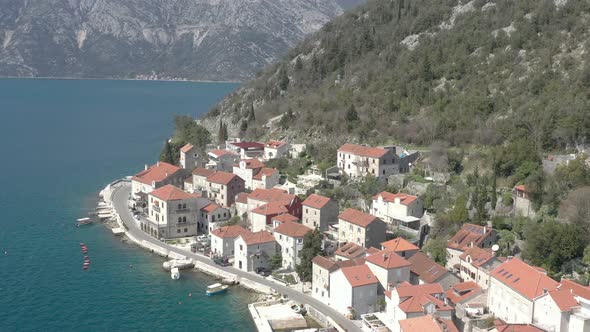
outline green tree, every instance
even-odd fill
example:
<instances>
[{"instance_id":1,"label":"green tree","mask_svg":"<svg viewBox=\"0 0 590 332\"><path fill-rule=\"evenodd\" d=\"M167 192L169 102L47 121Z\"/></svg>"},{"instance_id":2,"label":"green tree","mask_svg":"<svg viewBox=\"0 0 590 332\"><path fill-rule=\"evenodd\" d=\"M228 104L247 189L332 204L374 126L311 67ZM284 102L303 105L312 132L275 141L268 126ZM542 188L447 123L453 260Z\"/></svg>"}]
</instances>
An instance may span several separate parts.
<instances>
[{"instance_id":1,"label":"green tree","mask_svg":"<svg viewBox=\"0 0 590 332\"><path fill-rule=\"evenodd\" d=\"M270 267L273 271L274 270L281 268L282 264L282 256L280 252L274 255L269 259Z\"/></svg>"},{"instance_id":2,"label":"green tree","mask_svg":"<svg viewBox=\"0 0 590 332\"><path fill-rule=\"evenodd\" d=\"M444 266L446 265L446 259L447 255L446 250L447 241L443 236L438 238L432 238L428 241L424 247L424 250L428 253L430 253L432 259L436 262Z\"/></svg>"},{"instance_id":3,"label":"green tree","mask_svg":"<svg viewBox=\"0 0 590 332\"><path fill-rule=\"evenodd\" d=\"M458 196L452 209L449 213L449 217L450 221L457 224L461 224L466 222L469 220L469 216L467 206L467 199L465 195Z\"/></svg>"},{"instance_id":4,"label":"green tree","mask_svg":"<svg viewBox=\"0 0 590 332\"><path fill-rule=\"evenodd\" d=\"M175 164L176 162L174 155L173 147L172 146L168 140L166 140L164 144L164 146L161 152L159 160L165 162L172 164Z\"/></svg>"},{"instance_id":5,"label":"green tree","mask_svg":"<svg viewBox=\"0 0 590 332\"><path fill-rule=\"evenodd\" d=\"M357 124L360 119L355 107L354 104L351 104L348 109L346 113L345 118L347 125L347 127L349 131Z\"/></svg>"},{"instance_id":6,"label":"green tree","mask_svg":"<svg viewBox=\"0 0 590 332\"><path fill-rule=\"evenodd\" d=\"M249 123L250 122L255 121L256 117L255 115L254 106L252 102L249 109L249 110L247 119Z\"/></svg>"},{"instance_id":7,"label":"green tree","mask_svg":"<svg viewBox=\"0 0 590 332\"><path fill-rule=\"evenodd\" d=\"M185 116L175 116L175 124L176 128L174 137L173 138L174 141L183 144L190 143L198 148L203 149L211 142L211 136L208 130L202 126L196 123L192 117L184 115Z\"/></svg>"},{"instance_id":8,"label":"green tree","mask_svg":"<svg viewBox=\"0 0 590 332\"><path fill-rule=\"evenodd\" d=\"M322 234L316 229L315 231L309 232L304 236L302 249L299 252L300 264L296 265L295 269L301 281L310 282L312 278L312 260L315 256L323 254L322 245Z\"/></svg>"},{"instance_id":9,"label":"green tree","mask_svg":"<svg viewBox=\"0 0 590 332\"><path fill-rule=\"evenodd\" d=\"M284 91L288 88L290 80L288 76L287 71L284 65L280 67L278 75L279 88Z\"/></svg>"},{"instance_id":10,"label":"green tree","mask_svg":"<svg viewBox=\"0 0 590 332\"><path fill-rule=\"evenodd\" d=\"M227 125L220 119L219 125L218 136L217 135L218 140L218 144L224 144L225 142L228 138L228 132Z\"/></svg>"}]
</instances>

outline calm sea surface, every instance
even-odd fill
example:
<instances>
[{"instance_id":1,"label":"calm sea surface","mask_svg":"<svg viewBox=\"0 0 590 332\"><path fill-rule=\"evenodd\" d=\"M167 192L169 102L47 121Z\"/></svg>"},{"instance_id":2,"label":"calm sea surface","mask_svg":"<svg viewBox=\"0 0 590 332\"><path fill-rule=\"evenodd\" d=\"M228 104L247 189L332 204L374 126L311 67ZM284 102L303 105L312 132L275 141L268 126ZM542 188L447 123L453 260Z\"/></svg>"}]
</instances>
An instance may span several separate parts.
<instances>
[{"instance_id":1,"label":"calm sea surface","mask_svg":"<svg viewBox=\"0 0 590 332\"><path fill-rule=\"evenodd\" d=\"M0 79L0 331L146 331L250 331L255 330L246 306L253 295L235 287L228 294L208 298L204 293L206 286L214 281L201 273L183 272L181 280L174 281L161 269L162 259L116 238L101 224L77 229L73 226L75 219L84 216L93 206L98 191L112 180L141 170L144 164L155 162L163 142L173 129L173 114L196 115L206 111L217 101L236 88L235 84L90 80L28 80ZM80 251L79 242L88 244L91 266L88 271L82 271L83 256Z\"/></svg>"}]
</instances>

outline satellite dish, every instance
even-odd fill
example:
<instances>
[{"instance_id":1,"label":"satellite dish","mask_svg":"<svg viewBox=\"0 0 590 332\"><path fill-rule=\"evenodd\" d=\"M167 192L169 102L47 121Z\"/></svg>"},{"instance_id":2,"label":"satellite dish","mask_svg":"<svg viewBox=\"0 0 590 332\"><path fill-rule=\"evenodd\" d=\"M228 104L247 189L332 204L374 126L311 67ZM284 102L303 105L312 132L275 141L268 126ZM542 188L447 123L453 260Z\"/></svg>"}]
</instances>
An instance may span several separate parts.
<instances>
[{"instance_id":1,"label":"satellite dish","mask_svg":"<svg viewBox=\"0 0 590 332\"><path fill-rule=\"evenodd\" d=\"M494 244L491 249L492 249L493 252L497 252L499 249L499 245L495 244Z\"/></svg>"}]
</instances>

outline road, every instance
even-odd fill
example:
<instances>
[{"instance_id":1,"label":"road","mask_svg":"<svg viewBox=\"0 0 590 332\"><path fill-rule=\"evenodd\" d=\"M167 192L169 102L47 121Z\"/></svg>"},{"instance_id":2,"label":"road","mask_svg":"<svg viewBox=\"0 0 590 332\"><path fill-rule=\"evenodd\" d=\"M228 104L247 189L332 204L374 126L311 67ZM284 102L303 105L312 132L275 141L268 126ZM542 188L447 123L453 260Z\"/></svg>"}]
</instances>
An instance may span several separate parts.
<instances>
[{"instance_id":1,"label":"road","mask_svg":"<svg viewBox=\"0 0 590 332\"><path fill-rule=\"evenodd\" d=\"M188 257L203 264L206 264L239 276L244 279L248 279L269 287L273 288L278 292L286 295L291 299L299 303L305 303L310 305L323 314L330 317L343 328L348 331L352 331L361 332L361 329L350 320L329 306L310 296L290 288L266 279L256 274L250 273L231 267L222 267L214 263L209 259L191 252L183 250L160 241L150 236L142 231L134 220L131 212L128 207L128 199L131 191L131 187L129 183L123 182L113 191L112 198L113 207L121 218L122 222L126 225L129 233L137 239L146 241L164 248L168 250Z\"/></svg>"}]
</instances>

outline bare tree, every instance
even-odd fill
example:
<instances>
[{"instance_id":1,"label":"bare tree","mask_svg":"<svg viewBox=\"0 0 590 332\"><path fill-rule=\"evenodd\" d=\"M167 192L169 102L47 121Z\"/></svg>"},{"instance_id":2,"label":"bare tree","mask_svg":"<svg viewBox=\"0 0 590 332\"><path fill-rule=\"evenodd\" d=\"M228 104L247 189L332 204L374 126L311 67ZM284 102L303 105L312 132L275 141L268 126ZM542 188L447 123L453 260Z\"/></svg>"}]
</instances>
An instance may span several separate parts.
<instances>
[{"instance_id":1,"label":"bare tree","mask_svg":"<svg viewBox=\"0 0 590 332\"><path fill-rule=\"evenodd\" d=\"M562 202L559 211L559 216L569 223L578 225L584 228L589 235L590 233L590 187L582 187L571 191L568 195Z\"/></svg>"}]
</instances>

